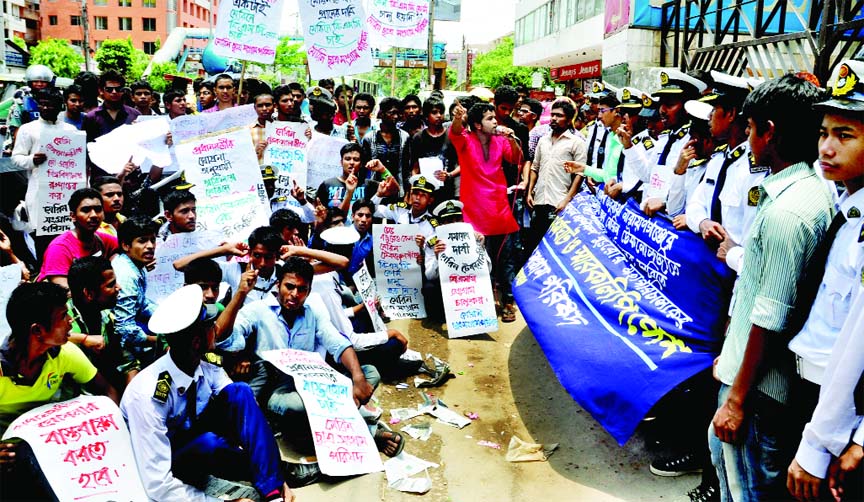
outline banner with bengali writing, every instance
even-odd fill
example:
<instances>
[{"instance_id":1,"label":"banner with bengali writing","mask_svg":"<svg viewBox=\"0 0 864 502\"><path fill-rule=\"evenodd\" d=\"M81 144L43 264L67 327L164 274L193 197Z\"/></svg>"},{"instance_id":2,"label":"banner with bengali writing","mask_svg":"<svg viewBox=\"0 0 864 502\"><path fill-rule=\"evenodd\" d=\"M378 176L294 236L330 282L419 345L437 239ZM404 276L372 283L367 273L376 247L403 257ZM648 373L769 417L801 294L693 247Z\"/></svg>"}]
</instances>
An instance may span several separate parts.
<instances>
[{"instance_id":1,"label":"banner with bengali writing","mask_svg":"<svg viewBox=\"0 0 864 502\"><path fill-rule=\"evenodd\" d=\"M383 471L383 465L379 453L367 425L361 416L353 399L353 385L350 379L326 364L318 353L291 349L264 351L260 356L286 374L293 377L295 386L303 401L312 433L317 459L322 473L332 476L348 476Z\"/></svg>"},{"instance_id":2,"label":"banner with bengali writing","mask_svg":"<svg viewBox=\"0 0 864 502\"><path fill-rule=\"evenodd\" d=\"M218 16L214 36L214 51L217 55L266 64L273 64L279 39L284 0L226 0L219 3Z\"/></svg>"},{"instance_id":3,"label":"banner with bengali writing","mask_svg":"<svg viewBox=\"0 0 864 502\"><path fill-rule=\"evenodd\" d=\"M302 21L310 74L313 80L359 74L372 71L373 65L369 36L362 0L298 0L300 17Z\"/></svg>"},{"instance_id":4,"label":"banner with bengali writing","mask_svg":"<svg viewBox=\"0 0 864 502\"><path fill-rule=\"evenodd\" d=\"M374 331L378 332L387 331L387 327L379 315L377 307L378 299L378 294L375 281L371 276L364 260L358 271L352 276L358 292L363 299L366 309L371 319Z\"/></svg>"},{"instance_id":5,"label":"banner with bengali writing","mask_svg":"<svg viewBox=\"0 0 864 502\"><path fill-rule=\"evenodd\" d=\"M80 396L72 400L44 405L21 415L6 430L2 440L20 438L28 443L52 489L60 500L75 501L149 501L140 479L128 431L120 410L109 398L102 396Z\"/></svg>"},{"instance_id":6,"label":"banner with bengali writing","mask_svg":"<svg viewBox=\"0 0 864 502\"><path fill-rule=\"evenodd\" d=\"M249 127L257 121L257 114L252 103L241 106L237 106L220 111L190 115L182 115L171 120L170 128L174 145L187 141L196 137L240 127Z\"/></svg>"},{"instance_id":7,"label":"banner with bengali writing","mask_svg":"<svg viewBox=\"0 0 864 502\"><path fill-rule=\"evenodd\" d=\"M377 224L372 227L374 244L373 253L377 287L381 298L381 304L386 316L392 319L411 318L425 318L426 314L422 288L423 280L421 268L417 261L420 252L414 238L419 234L419 226L415 224L392 225L388 224Z\"/></svg>"},{"instance_id":8,"label":"banner with bengali writing","mask_svg":"<svg viewBox=\"0 0 864 502\"><path fill-rule=\"evenodd\" d=\"M667 219L646 217L634 200L622 205L600 193L596 196L582 192L561 212L514 282L513 292L521 311L562 385L621 445L627 441L650 408L669 391L693 375L710 367L720 348L734 272L716 258L714 251L697 235L688 231L677 232Z\"/></svg>"},{"instance_id":9,"label":"banner with bengali writing","mask_svg":"<svg viewBox=\"0 0 864 502\"><path fill-rule=\"evenodd\" d=\"M428 46L429 14L429 0L369 0L366 8L368 13L367 24L373 45L377 47L395 47L427 50Z\"/></svg>"},{"instance_id":10,"label":"banner with bengali writing","mask_svg":"<svg viewBox=\"0 0 864 502\"><path fill-rule=\"evenodd\" d=\"M343 172L340 152L342 147L349 142L340 138L327 136L313 132L312 140L308 144L307 157L307 167L306 186L310 187L317 190L321 183L329 178L341 176ZM323 197L318 197L326 200L326 195Z\"/></svg>"},{"instance_id":11,"label":"banner with bengali writing","mask_svg":"<svg viewBox=\"0 0 864 502\"><path fill-rule=\"evenodd\" d=\"M176 145L176 154L180 165L184 166L186 180L194 185L190 190L197 198L197 229L215 231L229 240L236 239L245 240L253 229L268 224L270 212L268 199L248 128L243 128L216 135L199 138Z\"/></svg>"},{"instance_id":12,"label":"banner with bengali writing","mask_svg":"<svg viewBox=\"0 0 864 502\"><path fill-rule=\"evenodd\" d=\"M275 121L267 123L266 130L266 140L267 146L264 152L262 164L272 166L277 177L273 197L285 197L290 205L299 207L299 203L290 195L294 184L304 189L307 185L307 147L309 143L306 136L309 125L304 123Z\"/></svg>"},{"instance_id":13,"label":"banner with bengali writing","mask_svg":"<svg viewBox=\"0 0 864 502\"><path fill-rule=\"evenodd\" d=\"M478 244L473 227L467 223L453 223L436 227L436 234L438 239L446 244L446 249L438 255L440 280L449 338L454 338L498 331L498 324L489 269L489 262L484 247Z\"/></svg>"},{"instance_id":14,"label":"banner with bengali writing","mask_svg":"<svg viewBox=\"0 0 864 502\"><path fill-rule=\"evenodd\" d=\"M214 248L224 241L220 234L211 231L197 230L193 232L172 233L164 240L157 243L155 251L155 266L146 272L147 281L146 294L147 298L157 304L163 299L184 285L184 273L175 269L173 265L174 261L189 255L202 251ZM224 261L224 257L216 257L215 261Z\"/></svg>"},{"instance_id":15,"label":"banner with bengali writing","mask_svg":"<svg viewBox=\"0 0 864 502\"><path fill-rule=\"evenodd\" d=\"M39 166L38 186L36 200L36 232L38 236L56 235L72 228L68 203L73 192L81 188L88 187L86 168L86 134L80 131L53 131L48 137L41 137L38 152L46 154L47 160Z\"/></svg>"}]
</instances>

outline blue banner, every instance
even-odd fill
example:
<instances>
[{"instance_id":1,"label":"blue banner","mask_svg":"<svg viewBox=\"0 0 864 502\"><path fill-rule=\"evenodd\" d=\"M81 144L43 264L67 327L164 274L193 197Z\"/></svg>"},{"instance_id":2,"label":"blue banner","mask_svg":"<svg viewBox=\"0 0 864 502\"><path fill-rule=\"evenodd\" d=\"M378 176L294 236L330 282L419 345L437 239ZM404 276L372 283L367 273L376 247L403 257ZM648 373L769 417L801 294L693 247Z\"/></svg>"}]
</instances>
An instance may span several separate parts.
<instances>
[{"instance_id":1,"label":"blue banner","mask_svg":"<svg viewBox=\"0 0 864 502\"><path fill-rule=\"evenodd\" d=\"M684 380L711 366L722 344L722 331L727 317L728 295L735 275L695 233L676 230L667 219L657 217L648 219L633 200L623 205L600 193L595 196L586 192L577 195L555 221L514 282L513 291L520 309L564 388L622 445L629 439L644 416L659 399Z\"/></svg>"}]
</instances>

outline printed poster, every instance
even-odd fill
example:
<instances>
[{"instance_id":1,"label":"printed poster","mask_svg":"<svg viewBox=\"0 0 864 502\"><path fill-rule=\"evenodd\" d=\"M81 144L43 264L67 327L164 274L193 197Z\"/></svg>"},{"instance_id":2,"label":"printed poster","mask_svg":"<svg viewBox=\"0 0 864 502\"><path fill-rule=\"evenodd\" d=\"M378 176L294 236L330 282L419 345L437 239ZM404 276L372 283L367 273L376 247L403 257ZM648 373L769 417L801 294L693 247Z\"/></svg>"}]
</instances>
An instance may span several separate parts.
<instances>
[{"instance_id":1,"label":"printed poster","mask_svg":"<svg viewBox=\"0 0 864 502\"><path fill-rule=\"evenodd\" d=\"M429 0L370 0L367 4L367 24L373 45L377 47L395 47L428 50L429 12Z\"/></svg>"},{"instance_id":2,"label":"printed poster","mask_svg":"<svg viewBox=\"0 0 864 502\"><path fill-rule=\"evenodd\" d=\"M372 71L373 64L364 8L361 0L298 0L300 16L304 27L304 37L307 51L309 71L313 80L352 75Z\"/></svg>"},{"instance_id":3,"label":"printed poster","mask_svg":"<svg viewBox=\"0 0 864 502\"><path fill-rule=\"evenodd\" d=\"M411 318L425 318L426 314L422 288L423 281L421 268L417 261L420 252L414 237L420 233L418 224L402 224L398 225L378 224L372 226L374 243L373 250L377 288L381 298L381 304L387 317L392 319Z\"/></svg>"},{"instance_id":4,"label":"printed poster","mask_svg":"<svg viewBox=\"0 0 864 502\"><path fill-rule=\"evenodd\" d=\"M38 152L46 154L47 160L38 167L39 171L35 211L36 232L38 236L57 235L71 229L73 225L69 216L70 212L68 205L72 193L78 189L87 187L86 160L86 133L79 131L51 131L50 136L41 138Z\"/></svg>"},{"instance_id":5,"label":"printed poster","mask_svg":"<svg viewBox=\"0 0 864 502\"><path fill-rule=\"evenodd\" d=\"M214 37L214 51L217 55L265 64L273 64L279 39L280 29L284 0L227 0L219 3L218 15Z\"/></svg>"},{"instance_id":6,"label":"printed poster","mask_svg":"<svg viewBox=\"0 0 864 502\"><path fill-rule=\"evenodd\" d=\"M267 124L266 129L266 138L267 146L264 152L262 164L272 166L277 177L273 197L285 197L290 205L299 207L299 203L291 195L294 183L298 186L305 189L307 185L307 149L309 142L306 136L309 125L304 123L275 121Z\"/></svg>"}]
</instances>

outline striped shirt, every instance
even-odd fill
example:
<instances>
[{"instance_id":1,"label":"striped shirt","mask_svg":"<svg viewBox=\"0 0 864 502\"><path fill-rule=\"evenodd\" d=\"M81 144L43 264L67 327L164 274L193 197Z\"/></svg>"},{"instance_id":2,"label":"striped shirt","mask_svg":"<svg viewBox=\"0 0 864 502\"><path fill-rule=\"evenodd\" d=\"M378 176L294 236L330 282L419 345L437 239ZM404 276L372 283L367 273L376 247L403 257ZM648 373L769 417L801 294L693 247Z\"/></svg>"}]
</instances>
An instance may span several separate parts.
<instances>
[{"instance_id":1,"label":"striped shirt","mask_svg":"<svg viewBox=\"0 0 864 502\"><path fill-rule=\"evenodd\" d=\"M829 188L812 167L805 163L797 163L766 177L752 194L753 199L758 197L757 213L745 244L745 265L736 286L731 318L717 368L717 373L723 384L732 385L743 360L752 324L756 325L777 335L784 331L792 318L797 292L797 286L820 240L824 238L834 213L834 198ZM795 374L793 354L786 348L786 343L770 343L766 347L759 373L758 389L764 394L781 403L786 403L789 392L789 376Z\"/></svg>"}]
</instances>

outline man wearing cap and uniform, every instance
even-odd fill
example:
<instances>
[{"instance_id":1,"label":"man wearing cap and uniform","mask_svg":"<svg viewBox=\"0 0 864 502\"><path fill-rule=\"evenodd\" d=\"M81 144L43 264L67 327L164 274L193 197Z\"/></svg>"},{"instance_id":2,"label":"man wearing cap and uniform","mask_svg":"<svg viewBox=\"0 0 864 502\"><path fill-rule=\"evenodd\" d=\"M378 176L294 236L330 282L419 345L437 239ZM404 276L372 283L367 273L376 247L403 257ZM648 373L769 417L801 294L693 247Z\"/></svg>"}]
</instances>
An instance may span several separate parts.
<instances>
[{"instance_id":1,"label":"man wearing cap and uniform","mask_svg":"<svg viewBox=\"0 0 864 502\"><path fill-rule=\"evenodd\" d=\"M435 229L438 225L438 221L429 212L429 208L434 201L434 193L439 188L438 181L433 178L427 178L422 175L414 175L409 179L411 205L402 202L386 205L381 205L382 199L386 193L387 183L381 183L378 192L371 198L371 202L377 206L373 215L380 218L384 218L398 224L418 224L419 228L418 238L426 239L435 234ZM426 258L431 258L434 262L434 255L427 251Z\"/></svg>"},{"instance_id":2,"label":"man wearing cap and uniform","mask_svg":"<svg viewBox=\"0 0 864 502\"><path fill-rule=\"evenodd\" d=\"M697 101L688 101L685 105L685 110L692 121L689 130L690 139L681 150L672 171L667 198L667 214L673 217L673 223L678 230L686 228L686 219L683 215L686 205L686 201L690 199L704 176L707 162L714 156L719 156L720 152L715 152L709 126L709 120L712 109L710 105Z\"/></svg>"},{"instance_id":3,"label":"man wearing cap and uniform","mask_svg":"<svg viewBox=\"0 0 864 502\"><path fill-rule=\"evenodd\" d=\"M746 124L741 113L743 103L750 90L750 85L745 79L713 71L714 87L712 92L699 100L714 106L710 118L711 133L717 144L715 151L722 151L722 156L717 160L712 159L707 168L704 179L687 203L686 212L687 225L693 232L701 234L704 239L720 244L727 265L740 274L743 255L743 245L757 211L759 185L768 173L768 166L758 166L751 152L746 133Z\"/></svg>"},{"instance_id":4,"label":"man wearing cap and uniform","mask_svg":"<svg viewBox=\"0 0 864 502\"><path fill-rule=\"evenodd\" d=\"M262 167L262 177L269 200L271 212L274 212L280 209L288 209L295 213L300 217L302 222L307 224L315 222L315 205L305 197L305 190L294 182L294 186L291 190L291 196L296 200L297 204L292 204L288 196L283 193L279 194L275 193L276 183L279 179L272 166L266 165ZM287 181L283 179L283 185L287 185Z\"/></svg>"},{"instance_id":5,"label":"man wearing cap and uniform","mask_svg":"<svg viewBox=\"0 0 864 502\"><path fill-rule=\"evenodd\" d=\"M824 112L819 143L819 160L825 179L845 184L846 190L839 200L839 208L824 240L814 253L812 267L808 266L800 294L804 325L788 345L797 361L799 395L805 397L801 411L803 420L809 419L822 385L819 407L805 430L795 460L789 468L788 487L802 501L811 493L818 494L821 479L825 479L832 455L839 457L847 446L857 451L856 463L860 466L862 447L864 443L864 425L856 426L848 420L853 415L863 415L862 410L852 411L853 386L861 377L862 351L850 349L861 345L855 339L864 336L864 326L860 326L860 316L850 315L864 285L864 189L864 101L864 61L847 60L837 68L831 99L815 105L816 109ZM855 355L840 366L830 366L829 361L839 362L845 353ZM833 395L848 406L845 410L825 399ZM842 331L849 331L848 322L857 323L855 332L838 339ZM833 394L830 385L843 385L846 395ZM861 495L860 477L856 486L848 486L857 496ZM861 397L861 389L855 389L856 399Z\"/></svg>"},{"instance_id":6,"label":"man wearing cap and uniform","mask_svg":"<svg viewBox=\"0 0 864 502\"><path fill-rule=\"evenodd\" d=\"M204 295L199 285L187 285L165 299L149 320L149 330L166 336L171 350L139 373L126 389L120 407L128 426L139 473L149 498L154 500L219 501L200 490L210 474L232 479L250 478L265 501L291 501L294 497L281 475L280 454L272 432L248 385L232 382L222 368L202 360L203 355L214 348L213 324L219 312L214 305L204 305Z\"/></svg>"},{"instance_id":7,"label":"man wearing cap and uniform","mask_svg":"<svg viewBox=\"0 0 864 502\"><path fill-rule=\"evenodd\" d=\"M622 200L632 197L641 202L643 189L650 179L651 168L655 165L668 139L667 135L659 135L663 129L663 124L659 111L659 100L643 93L639 96L641 100L641 109L638 115L646 124L645 129L634 134L633 130L619 131L618 135L623 147L624 167L615 183L610 184L609 195Z\"/></svg>"},{"instance_id":8,"label":"man wearing cap and uniform","mask_svg":"<svg viewBox=\"0 0 864 502\"><path fill-rule=\"evenodd\" d=\"M595 82L592 87L592 92L588 94L591 109L598 115L598 117L587 124L586 128L587 150L587 164L601 169L604 158L604 147L607 138L610 131L599 118L598 112L600 99L613 93L601 82Z\"/></svg>"},{"instance_id":9,"label":"man wearing cap and uniform","mask_svg":"<svg viewBox=\"0 0 864 502\"><path fill-rule=\"evenodd\" d=\"M689 124L684 107L685 101L698 98L707 86L699 80L676 69L667 69L660 72L661 88L652 93L660 98L660 114L666 129L661 133L661 137L665 137L665 143L656 162L652 167L648 185L645 190L641 206L647 215L651 216L665 208L673 170L677 162L681 151L689 141Z\"/></svg>"}]
</instances>

